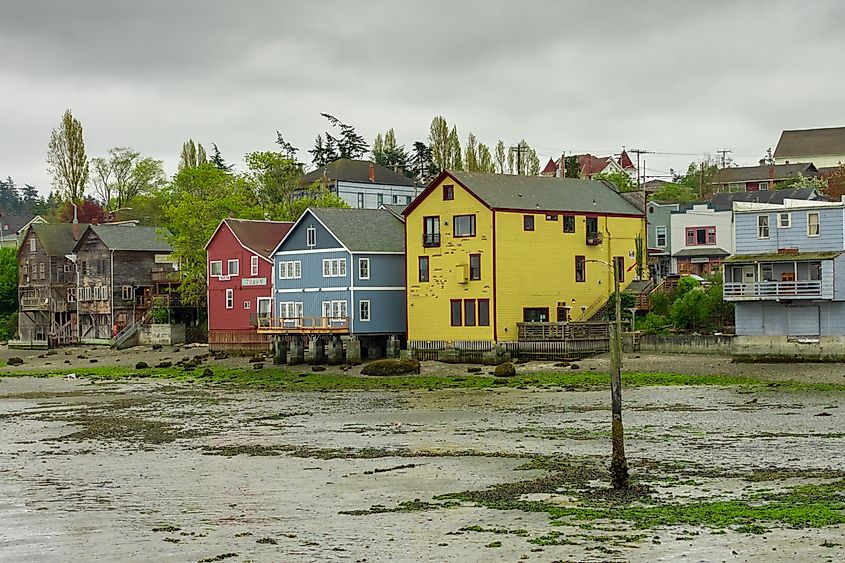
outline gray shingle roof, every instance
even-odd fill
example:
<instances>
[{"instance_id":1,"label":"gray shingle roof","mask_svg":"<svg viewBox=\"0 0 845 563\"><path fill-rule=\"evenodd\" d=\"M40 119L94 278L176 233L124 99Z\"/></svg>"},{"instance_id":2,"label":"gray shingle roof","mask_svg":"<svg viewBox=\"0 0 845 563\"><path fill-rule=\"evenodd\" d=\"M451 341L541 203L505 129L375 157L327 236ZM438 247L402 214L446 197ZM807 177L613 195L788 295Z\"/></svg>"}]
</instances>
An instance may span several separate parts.
<instances>
[{"instance_id":1,"label":"gray shingle roof","mask_svg":"<svg viewBox=\"0 0 845 563\"><path fill-rule=\"evenodd\" d=\"M302 178L301 183L310 184L321 179L325 173L329 180L338 180L351 182L370 183L370 167L372 166L375 179L374 184L409 186L414 186L414 181L404 175L369 161L344 159L340 159L306 174Z\"/></svg>"},{"instance_id":2,"label":"gray shingle roof","mask_svg":"<svg viewBox=\"0 0 845 563\"><path fill-rule=\"evenodd\" d=\"M537 210L587 212L635 215L642 215L644 211L627 200L609 184L598 180L570 179L516 175L509 175L456 171L448 171L451 175L494 209Z\"/></svg>"},{"instance_id":3,"label":"gray shingle roof","mask_svg":"<svg viewBox=\"0 0 845 563\"><path fill-rule=\"evenodd\" d=\"M4 236L13 235L20 230L36 217L36 215L29 213L8 213L4 211L0 211L0 230L4 231Z\"/></svg>"},{"instance_id":4,"label":"gray shingle roof","mask_svg":"<svg viewBox=\"0 0 845 563\"><path fill-rule=\"evenodd\" d=\"M797 158L830 155L845 155L845 127L833 127L799 130L787 130L783 131L774 153L775 158Z\"/></svg>"},{"instance_id":5,"label":"gray shingle roof","mask_svg":"<svg viewBox=\"0 0 845 563\"><path fill-rule=\"evenodd\" d=\"M404 252L405 235L404 230L404 223L389 211L384 209L315 208L309 210L352 252Z\"/></svg>"},{"instance_id":6,"label":"gray shingle roof","mask_svg":"<svg viewBox=\"0 0 845 563\"><path fill-rule=\"evenodd\" d=\"M783 180L796 178L800 175L807 177L818 175L818 171L812 163L795 163L797 164L765 165L749 167L729 167L718 170L712 182L714 184L776 180Z\"/></svg>"},{"instance_id":7,"label":"gray shingle roof","mask_svg":"<svg viewBox=\"0 0 845 563\"><path fill-rule=\"evenodd\" d=\"M172 252L172 247L166 242L165 237L168 233L166 230L158 227L144 226L112 225L92 225L91 228L110 250L121 251L135 251Z\"/></svg>"},{"instance_id":8,"label":"gray shingle roof","mask_svg":"<svg viewBox=\"0 0 845 563\"><path fill-rule=\"evenodd\" d=\"M763 190L743 192L721 193L715 194L709 203L709 207L716 211L728 211L733 209L733 202L745 202L779 204L783 204L784 199L811 200L818 200L823 199L817 191L813 188L799 188L797 189Z\"/></svg>"},{"instance_id":9,"label":"gray shingle roof","mask_svg":"<svg viewBox=\"0 0 845 563\"><path fill-rule=\"evenodd\" d=\"M66 223L46 224L40 224L36 223L29 226L30 230L36 235L47 255L52 256L62 256L72 253L77 242L74 238L73 233L73 224ZM89 224L77 224L79 236L85 231Z\"/></svg>"},{"instance_id":10,"label":"gray shingle roof","mask_svg":"<svg viewBox=\"0 0 845 563\"><path fill-rule=\"evenodd\" d=\"M748 254L732 256L725 261L730 263L743 262L755 262L759 261L772 262L789 262L799 260L822 260L835 258L843 254L843 251L824 251L820 252L777 253Z\"/></svg>"},{"instance_id":11,"label":"gray shingle roof","mask_svg":"<svg viewBox=\"0 0 845 563\"><path fill-rule=\"evenodd\" d=\"M707 248L684 249L672 254L677 257L689 257L712 256L728 256L730 253L719 247L709 247Z\"/></svg>"}]
</instances>

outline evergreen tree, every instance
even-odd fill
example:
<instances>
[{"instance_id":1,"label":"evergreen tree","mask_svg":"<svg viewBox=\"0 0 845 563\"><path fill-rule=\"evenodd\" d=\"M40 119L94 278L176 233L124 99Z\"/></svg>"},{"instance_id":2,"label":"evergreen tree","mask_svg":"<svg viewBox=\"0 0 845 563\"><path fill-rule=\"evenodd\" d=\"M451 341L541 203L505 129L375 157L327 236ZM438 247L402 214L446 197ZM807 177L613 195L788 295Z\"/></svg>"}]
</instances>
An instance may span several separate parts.
<instances>
[{"instance_id":1,"label":"evergreen tree","mask_svg":"<svg viewBox=\"0 0 845 563\"><path fill-rule=\"evenodd\" d=\"M296 160L296 155L299 151L299 149L288 142L284 139L281 133L277 129L277 138L276 143L281 147L280 153L290 160Z\"/></svg>"},{"instance_id":2,"label":"evergreen tree","mask_svg":"<svg viewBox=\"0 0 845 563\"><path fill-rule=\"evenodd\" d=\"M215 167L219 170L227 173L232 171L233 167L232 165L227 165L220 152L216 143L213 143L213 153L211 159L208 161Z\"/></svg>"},{"instance_id":3,"label":"evergreen tree","mask_svg":"<svg viewBox=\"0 0 845 563\"><path fill-rule=\"evenodd\" d=\"M431 149L426 144L420 141L416 141L413 146L412 153L409 160L409 168L413 175L411 176L417 182L421 184L427 184L438 171L433 162Z\"/></svg>"},{"instance_id":4,"label":"evergreen tree","mask_svg":"<svg viewBox=\"0 0 845 563\"><path fill-rule=\"evenodd\" d=\"M344 159L359 159L366 153L369 148L364 138L358 134L353 126L341 122L338 118L326 113L321 113L322 116L327 119L332 126L339 128L341 133L340 138L335 138L326 131L326 136L334 141L337 147L337 158Z\"/></svg>"},{"instance_id":5,"label":"evergreen tree","mask_svg":"<svg viewBox=\"0 0 845 563\"><path fill-rule=\"evenodd\" d=\"M334 161L338 158L334 144L324 143L322 135L318 135L315 141L315 145L314 149L308 151L312 156L312 163L318 167L322 167Z\"/></svg>"},{"instance_id":6,"label":"evergreen tree","mask_svg":"<svg viewBox=\"0 0 845 563\"><path fill-rule=\"evenodd\" d=\"M372 152L374 162L390 169L405 173L408 168L408 155L404 147L397 143L396 136L392 128L387 131L383 137L380 133L374 141Z\"/></svg>"},{"instance_id":7,"label":"evergreen tree","mask_svg":"<svg viewBox=\"0 0 845 563\"><path fill-rule=\"evenodd\" d=\"M6 181L0 180L0 212L13 213L17 213L21 211L22 203L16 186L14 181L11 177L7 177Z\"/></svg>"}]
</instances>

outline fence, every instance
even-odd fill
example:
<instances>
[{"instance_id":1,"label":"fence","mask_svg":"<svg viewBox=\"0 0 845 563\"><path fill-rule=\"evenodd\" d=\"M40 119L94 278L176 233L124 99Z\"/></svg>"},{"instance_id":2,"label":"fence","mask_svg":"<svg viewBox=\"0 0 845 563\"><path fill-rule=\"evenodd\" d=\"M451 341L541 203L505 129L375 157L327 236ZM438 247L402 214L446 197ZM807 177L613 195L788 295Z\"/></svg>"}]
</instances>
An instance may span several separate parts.
<instances>
[{"instance_id":1,"label":"fence","mask_svg":"<svg viewBox=\"0 0 845 563\"><path fill-rule=\"evenodd\" d=\"M209 349L213 351L222 351L265 352L270 350L272 339L271 335L257 333L253 330L234 330L230 331L220 330L211 330L207 332Z\"/></svg>"},{"instance_id":2,"label":"fence","mask_svg":"<svg viewBox=\"0 0 845 563\"><path fill-rule=\"evenodd\" d=\"M639 350L645 352L657 352L681 354L720 354L731 355L732 347L734 337L730 335L710 336L641 334L639 338Z\"/></svg>"}]
</instances>

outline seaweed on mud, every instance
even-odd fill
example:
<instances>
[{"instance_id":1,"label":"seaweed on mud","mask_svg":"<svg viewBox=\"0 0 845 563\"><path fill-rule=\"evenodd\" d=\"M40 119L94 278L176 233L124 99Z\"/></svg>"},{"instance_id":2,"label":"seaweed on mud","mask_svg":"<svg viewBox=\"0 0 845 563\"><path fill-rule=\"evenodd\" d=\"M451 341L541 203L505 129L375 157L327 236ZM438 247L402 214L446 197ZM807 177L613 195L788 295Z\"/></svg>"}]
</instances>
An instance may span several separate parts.
<instances>
[{"instance_id":1,"label":"seaweed on mud","mask_svg":"<svg viewBox=\"0 0 845 563\"><path fill-rule=\"evenodd\" d=\"M363 509L344 511L339 511L339 514L356 516L387 513L408 512L416 512L461 506L461 502L449 501L441 503L431 503L423 501L416 499L412 501L405 501L399 504L395 507L389 508L382 505L374 505L367 509Z\"/></svg>"},{"instance_id":2,"label":"seaweed on mud","mask_svg":"<svg viewBox=\"0 0 845 563\"><path fill-rule=\"evenodd\" d=\"M174 442L180 436L173 428L171 424L162 421L131 417L124 417L101 415L77 415L63 419L68 422L82 426L81 430L55 438L44 440L60 442L94 440L113 440L136 441L154 445Z\"/></svg>"},{"instance_id":3,"label":"seaweed on mud","mask_svg":"<svg viewBox=\"0 0 845 563\"><path fill-rule=\"evenodd\" d=\"M239 555L238 553L228 552L212 557L199 560L198 563L213 563L225 560L231 558L238 557Z\"/></svg>"},{"instance_id":4,"label":"seaweed on mud","mask_svg":"<svg viewBox=\"0 0 845 563\"><path fill-rule=\"evenodd\" d=\"M202 455L209 455L229 457L240 455L259 456L275 456L284 454L287 450L282 446L269 446L257 444L255 445L243 444L241 445L209 446L203 448Z\"/></svg>"}]
</instances>

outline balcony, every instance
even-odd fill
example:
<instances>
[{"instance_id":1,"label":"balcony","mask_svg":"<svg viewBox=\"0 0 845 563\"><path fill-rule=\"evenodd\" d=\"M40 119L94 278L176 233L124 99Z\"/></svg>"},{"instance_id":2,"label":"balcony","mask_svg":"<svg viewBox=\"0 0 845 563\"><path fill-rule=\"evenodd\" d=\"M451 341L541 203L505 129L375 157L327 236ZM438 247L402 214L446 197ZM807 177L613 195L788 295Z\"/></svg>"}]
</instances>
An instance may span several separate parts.
<instances>
[{"instance_id":1,"label":"balcony","mask_svg":"<svg viewBox=\"0 0 845 563\"><path fill-rule=\"evenodd\" d=\"M777 299L819 299L824 298L822 281L818 280L810 281L768 281L744 283L740 282L724 282L724 300L731 301Z\"/></svg>"},{"instance_id":2,"label":"balcony","mask_svg":"<svg viewBox=\"0 0 845 563\"><path fill-rule=\"evenodd\" d=\"M586 244L592 246L600 245L603 241L603 234L599 232L586 232Z\"/></svg>"},{"instance_id":3,"label":"balcony","mask_svg":"<svg viewBox=\"0 0 845 563\"><path fill-rule=\"evenodd\" d=\"M20 309L23 311L44 311L49 310L49 300L41 298L40 295L29 293L20 296Z\"/></svg>"},{"instance_id":4,"label":"balcony","mask_svg":"<svg viewBox=\"0 0 845 563\"><path fill-rule=\"evenodd\" d=\"M151 272L152 278L153 283L175 283L180 281L180 272L170 269L162 269L158 270L154 270Z\"/></svg>"},{"instance_id":5,"label":"balcony","mask_svg":"<svg viewBox=\"0 0 845 563\"><path fill-rule=\"evenodd\" d=\"M425 233L422 235L423 239L423 247L440 247L440 233Z\"/></svg>"},{"instance_id":6,"label":"balcony","mask_svg":"<svg viewBox=\"0 0 845 563\"><path fill-rule=\"evenodd\" d=\"M262 317L256 318L257 333L262 334L349 334L349 317Z\"/></svg>"}]
</instances>

